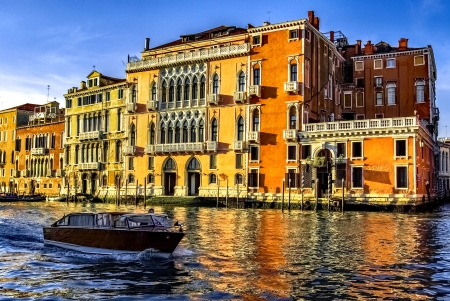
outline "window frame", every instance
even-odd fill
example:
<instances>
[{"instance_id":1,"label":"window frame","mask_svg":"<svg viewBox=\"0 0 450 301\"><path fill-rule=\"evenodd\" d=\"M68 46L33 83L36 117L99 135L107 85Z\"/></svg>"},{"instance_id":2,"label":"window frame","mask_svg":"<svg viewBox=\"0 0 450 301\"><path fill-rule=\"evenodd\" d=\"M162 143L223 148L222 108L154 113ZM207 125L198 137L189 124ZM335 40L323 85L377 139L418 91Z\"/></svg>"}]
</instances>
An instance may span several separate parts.
<instances>
[{"instance_id":1,"label":"window frame","mask_svg":"<svg viewBox=\"0 0 450 301\"><path fill-rule=\"evenodd\" d=\"M254 162L259 163L260 159L260 149L259 145L255 144L251 144L250 146L249 144L249 160L250 162ZM256 155L256 158L254 158L254 155ZM256 150L256 151L253 150L257 149Z\"/></svg>"},{"instance_id":2,"label":"window frame","mask_svg":"<svg viewBox=\"0 0 450 301\"><path fill-rule=\"evenodd\" d=\"M343 107L346 108L352 108L352 97L353 99L352 94L354 93L350 92L344 92L344 100L343 98L344 102ZM346 95L350 95L350 105L348 106L346 102Z\"/></svg>"},{"instance_id":3,"label":"window frame","mask_svg":"<svg viewBox=\"0 0 450 301\"><path fill-rule=\"evenodd\" d=\"M249 175L247 180L248 182L248 188L256 189L259 188L260 181L259 180L259 168L249 168ZM255 174L256 176L256 186L254 185L250 185L250 175L252 175ZM252 172L255 171L257 172Z\"/></svg>"},{"instance_id":4,"label":"window frame","mask_svg":"<svg viewBox=\"0 0 450 301\"><path fill-rule=\"evenodd\" d=\"M387 58L386 61L386 68L396 68L396 59L394 58ZM390 67L390 62L393 62L393 65L391 66Z\"/></svg>"},{"instance_id":5,"label":"window frame","mask_svg":"<svg viewBox=\"0 0 450 301\"><path fill-rule=\"evenodd\" d=\"M394 171L395 173L395 189L408 189L409 187L409 183L408 166L409 168L408 164L396 164L394 165L395 167ZM399 179L399 175L398 170L400 168L406 168L406 177L405 181L406 183L406 187L399 187L398 183Z\"/></svg>"},{"instance_id":6,"label":"window frame","mask_svg":"<svg viewBox=\"0 0 450 301\"><path fill-rule=\"evenodd\" d=\"M396 83L391 83L393 82L386 84L386 92L387 102L386 102L388 106L391 105L396 105ZM392 98L393 96L393 100Z\"/></svg>"},{"instance_id":7,"label":"window frame","mask_svg":"<svg viewBox=\"0 0 450 301\"><path fill-rule=\"evenodd\" d=\"M415 102L418 103L425 103L425 81L423 80L417 80L415 83ZM419 91L419 87L421 87L421 91ZM421 97L421 99L419 99L419 94Z\"/></svg>"},{"instance_id":8,"label":"window frame","mask_svg":"<svg viewBox=\"0 0 450 301\"><path fill-rule=\"evenodd\" d=\"M358 71L363 71L364 69L364 61L360 60L356 61L355 62L355 69L353 70ZM360 65L360 68L357 67Z\"/></svg>"},{"instance_id":9,"label":"window frame","mask_svg":"<svg viewBox=\"0 0 450 301\"><path fill-rule=\"evenodd\" d=\"M286 147L286 162L297 162L298 160L298 144L287 144ZM291 153L290 152L290 148L294 148L294 158L292 158L290 157Z\"/></svg>"},{"instance_id":10,"label":"window frame","mask_svg":"<svg viewBox=\"0 0 450 301\"><path fill-rule=\"evenodd\" d=\"M374 69L383 69L383 60L381 59L374 59ZM380 63L380 66L378 67L377 68L377 63Z\"/></svg>"},{"instance_id":11,"label":"window frame","mask_svg":"<svg viewBox=\"0 0 450 301\"><path fill-rule=\"evenodd\" d=\"M422 55L418 55L414 56L414 66L420 66L425 65L425 59L423 53ZM418 58L421 57L422 59L422 63L417 63L416 59Z\"/></svg>"},{"instance_id":12,"label":"window frame","mask_svg":"<svg viewBox=\"0 0 450 301\"><path fill-rule=\"evenodd\" d=\"M357 90L355 97L355 107L364 107L364 92L358 91ZM358 95L361 95L362 99L362 105L360 104L358 104Z\"/></svg>"},{"instance_id":13,"label":"window frame","mask_svg":"<svg viewBox=\"0 0 450 301\"><path fill-rule=\"evenodd\" d=\"M394 140L394 159L407 159L408 157L408 139L406 138L397 138L395 139ZM398 155L397 152L397 141L404 141L405 143L404 148L405 146L405 154L403 155Z\"/></svg>"},{"instance_id":14,"label":"window frame","mask_svg":"<svg viewBox=\"0 0 450 301\"><path fill-rule=\"evenodd\" d=\"M362 165L351 165L351 188L354 189L364 189L364 169ZM361 187L354 186L354 169L358 169L356 168L361 169Z\"/></svg>"},{"instance_id":15,"label":"window frame","mask_svg":"<svg viewBox=\"0 0 450 301\"><path fill-rule=\"evenodd\" d=\"M288 31L288 41L292 41L299 40L299 30L297 29L291 29L289 30ZM293 38L292 34L296 35Z\"/></svg>"},{"instance_id":16,"label":"window frame","mask_svg":"<svg viewBox=\"0 0 450 301\"><path fill-rule=\"evenodd\" d=\"M351 141L351 159L354 160L363 160L364 158L364 141L362 140L354 140L356 141ZM354 153L354 144L357 144L355 143L360 143L361 145L361 152L360 156L355 156Z\"/></svg>"}]
</instances>

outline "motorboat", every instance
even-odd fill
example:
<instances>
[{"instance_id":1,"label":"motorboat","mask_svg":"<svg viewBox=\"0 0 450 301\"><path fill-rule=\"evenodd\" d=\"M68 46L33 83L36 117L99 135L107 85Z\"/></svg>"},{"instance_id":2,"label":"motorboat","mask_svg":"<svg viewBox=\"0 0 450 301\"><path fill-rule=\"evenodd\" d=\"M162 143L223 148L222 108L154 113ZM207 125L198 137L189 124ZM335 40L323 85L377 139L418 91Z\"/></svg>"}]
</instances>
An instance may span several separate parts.
<instances>
[{"instance_id":1,"label":"motorboat","mask_svg":"<svg viewBox=\"0 0 450 301\"><path fill-rule=\"evenodd\" d=\"M20 201L29 202L36 202L45 201L46 199L44 196L40 195L19 195L11 193L7 193L5 194L1 194L0 197L0 202L22 202Z\"/></svg>"},{"instance_id":2,"label":"motorboat","mask_svg":"<svg viewBox=\"0 0 450 301\"><path fill-rule=\"evenodd\" d=\"M147 213L103 212L101 213L72 213L64 216L50 226L43 228L44 239L43 243L81 252L109 255L116 255L145 252L149 252L158 257L169 258L184 236L182 225L178 221L173 226L167 215L163 214Z\"/></svg>"}]
</instances>

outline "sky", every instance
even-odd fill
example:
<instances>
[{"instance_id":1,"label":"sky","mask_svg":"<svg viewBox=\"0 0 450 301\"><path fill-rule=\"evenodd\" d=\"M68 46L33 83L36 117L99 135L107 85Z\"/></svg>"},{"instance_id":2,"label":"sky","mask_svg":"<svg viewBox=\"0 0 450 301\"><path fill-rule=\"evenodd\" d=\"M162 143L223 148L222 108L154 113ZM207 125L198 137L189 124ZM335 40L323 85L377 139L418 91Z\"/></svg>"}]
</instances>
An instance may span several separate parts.
<instances>
[{"instance_id":1,"label":"sky","mask_svg":"<svg viewBox=\"0 0 450 301\"><path fill-rule=\"evenodd\" d=\"M275 0L246 1L242 0L212 1L190 0L153 1L111 0L88 1L32 0L0 0L0 106L4 109L25 103L43 104L48 100L56 100L64 106L64 95L69 88L78 86L94 68L105 75L125 79L125 65L128 55L140 57L145 38L151 38L150 48L178 39L180 35L198 32L222 25L232 25L246 28L248 23L260 26L265 21L275 23L306 18L310 9L320 18L320 32L341 31L347 37L350 45L361 39L364 44L369 40L376 44L382 40L396 47L400 38L409 38L409 47L424 47L431 45L434 51L437 69L437 103L440 110L439 136L450 136L450 4L450 0L380 0L376 1L304 0L291 1Z\"/></svg>"}]
</instances>

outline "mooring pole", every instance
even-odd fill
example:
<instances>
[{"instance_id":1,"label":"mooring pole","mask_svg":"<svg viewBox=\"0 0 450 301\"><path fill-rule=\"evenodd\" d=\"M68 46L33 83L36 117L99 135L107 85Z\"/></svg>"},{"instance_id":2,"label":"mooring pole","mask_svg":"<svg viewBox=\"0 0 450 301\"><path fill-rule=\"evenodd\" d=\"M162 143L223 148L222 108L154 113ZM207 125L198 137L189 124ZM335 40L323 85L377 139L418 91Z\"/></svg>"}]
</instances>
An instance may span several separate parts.
<instances>
[{"instance_id":1,"label":"mooring pole","mask_svg":"<svg viewBox=\"0 0 450 301\"><path fill-rule=\"evenodd\" d=\"M120 181L119 179L118 190L118 206L120 206L121 200L121 186Z\"/></svg>"},{"instance_id":2,"label":"mooring pole","mask_svg":"<svg viewBox=\"0 0 450 301\"><path fill-rule=\"evenodd\" d=\"M128 189L127 191L128 185L128 178L125 183L125 187L126 185L125 190L125 204L129 203L127 201Z\"/></svg>"},{"instance_id":3,"label":"mooring pole","mask_svg":"<svg viewBox=\"0 0 450 301\"><path fill-rule=\"evenodd\" d=\"M137 208L138 205L138 196L137 198L138 190L138 180L136 180L136 184L135 195L135 204Z\"/></svg>"},{"instance_id":4,"label":"mooring pole","mask_svg":"<svg viewBox=\"0 0 450 301\"><path fill-rule=\"evenodd\" d=\"M317 211L318 203L318 178L316 178L315 185L315 211Z\"/></svg>"},{"instance_id":5,"label":"mooring pole","mask_svg":"<svg viewBox=\"0 0 450 301\"><path fill-rule=\"evenodd\" d=\"M218 188L217 193L217 199L216 208L218 208L219 200L220 185L220 182L218 178L217 179L217 184Z\"/></svg>"},{"instance_id":6,"label":"mooring pole","mask_svg":"<svg viewBox=\"0 0 450 301\"><path fill-rule=\"evenodd\" d=\"M66 198L66 202L67 204L69 200L70 186L70 177L68 177L67 186L67 193Z\"/></svg>"},{"instance_id":7,"label":"mooring pole","mask_svg":"<svg viewBox=\"0 0 450 301\"><path fill-rule=\"evenodd\" d=\"M341 208L343 214L344 211L344 201L345 185L345 181L343 178L342 185L342 206Z\"/></svg>"},{"instance_id":8,"label":"mooring pole","mask_svg":"<svg viewBox=\"0 0 450 301\"><path fill-rule=\"evenodd\" d=\"M226 180L226 209L228 206L227 207L228 200L228 177Z\"/></svg>"},{"instance_id":9,"label":"mooring pole","mask_svg":"<svg viewBox=\"0 0 450 301\"><path fill-rule=\"evenodd\" d=\"M283 178L282 183L282 212L284 212L284 198L285 182L285 178Z\"/></svg>"},{"instance_id":10,"label":"mooring pole","mask_svg":"<svg viewBox=\"0 0 450 301\"><path fill-rule=\"evenodd\" d=\"M144 209L146 209L146 189L147 179L145 176L144 183Z\"/></svg>"},{"instance_id":11,"label":"mooring pole","mask_svg":"<svg viewBox=\"0 0 450 301\"><path fill-rule=\"evenodd\" d=\"M289 185L288 188L288 209L290 212L291 206L290 202L291 200L291 180L289 176L288 185Z\"/></svg>"},{"instance_id":12,"label":"mooring pole","mask_svg":"<svg viewBox=\"0 0 450 301\"><path fill-rule=\"evenodd\" d=\"M239 184L236 184L237 194L237 203L236 208L239 208L239 204L238 206L239 202Z\"/></svg>"}]
</instances>

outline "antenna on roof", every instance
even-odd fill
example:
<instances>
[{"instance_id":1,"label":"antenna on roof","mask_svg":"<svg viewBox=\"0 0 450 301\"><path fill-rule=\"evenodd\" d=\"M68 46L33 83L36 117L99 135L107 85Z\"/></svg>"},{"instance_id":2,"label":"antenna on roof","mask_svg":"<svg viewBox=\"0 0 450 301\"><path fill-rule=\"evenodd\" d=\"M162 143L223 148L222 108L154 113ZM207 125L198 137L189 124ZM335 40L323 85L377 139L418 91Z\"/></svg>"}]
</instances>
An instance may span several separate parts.
<instances>
[{"instance_id":1,"label":"antenna on roof","mask_svg":"<svg viewBox=\"0 0 450 301\"><path fill-rule=\"evenodd\" d=\"M49 101L49 95L50 85L48 85L48 91L47 100L47 104Z\"/></svg>"},{"instance_id":2,"label":"antenna on roof","mask_svg":"<svg viewBox=\"0 0 450 301\"><path fill-rule=\"evenodd\" d=\"M270 15L271 11L267 11L267 12L269 19L268 21L270 22Z\"/></svg>"},{"instance_id":3,"label":"antenna on roof","mask_svg":"<svg viewBox=\"0 0 450 301\"><path fill-rule=\"evenodd\" d=\"M95 70L95 65L93 65L93 70Z\"/></svg>"}]
</instances>

